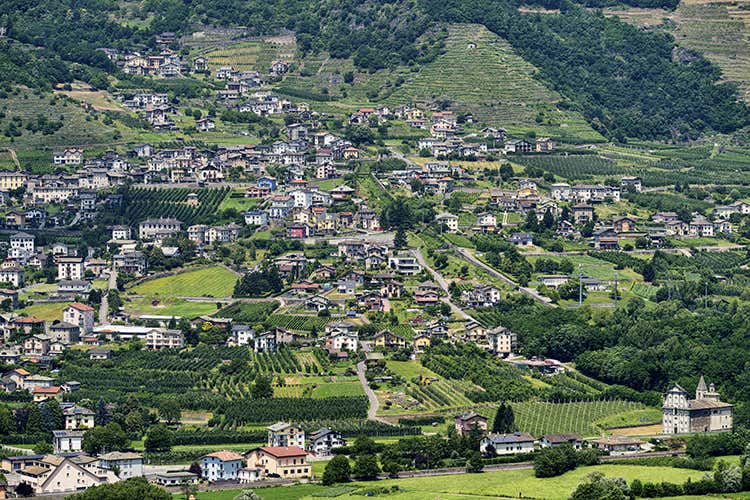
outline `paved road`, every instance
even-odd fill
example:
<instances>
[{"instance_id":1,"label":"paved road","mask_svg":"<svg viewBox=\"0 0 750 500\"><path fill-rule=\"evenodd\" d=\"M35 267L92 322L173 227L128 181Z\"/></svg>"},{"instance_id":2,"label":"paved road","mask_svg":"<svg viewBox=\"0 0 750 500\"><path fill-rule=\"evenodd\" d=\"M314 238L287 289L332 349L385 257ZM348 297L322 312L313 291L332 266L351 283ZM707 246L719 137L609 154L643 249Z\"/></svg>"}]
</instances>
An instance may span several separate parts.
<instances>
[{"instance_id":1,"label":"paved road","mask_svg":"<svg viewBox=\"0 0 750 500\"><path fill-rule=\"evenodd\" d=\"M107 290L102 291L102 297L99 310L99 324L107 324L108 320L109 305L108 302L108 290L117 290L117 271L112 267L108 281L108 285Z\"/></svg>"},{"instance_id":2,"label":"paved road","mask_svg":"<svg viewBox=\"0 0 750 500\"><path fill-rule=\"evenodd\" d=\"M377 411L379 407L379 402L376 395L369 385L365 376L366 366L364 361L360 361L356 366L357 374L364 391L368 398L369 403L368 408L368 420L381 422L389 425L393 425L392 423L377 416ZM369 343L361 342L362 351L366 353L370 351Z\"/></svg>"},{"instance_id":3,"label":"paved road","mask_svg":"<svg viewBox=\"0 0 750 500\"><path fill-rule=\"evenodd\" d=\"M551 303L550 299L540 294L532 288L526 287L522 287L506 276L475 257L465 249L459 247L453 246L454 249L467 260L483 269L493 276L501 280L537 301L547 306L557 307L557 305Z\"/></svg>"},{"instance_id":4,"label":"paved road","mask_svg":"<svg viewBox=\"0 0 750 500\"><path fill-rule=\"evenodd\" d=\"M441 297L441 301L449 305L452 311L456 313L460 317L467 320L475 320L450 300L449 284L445 278L436 270L430 267L420 249L416 248L411 250L412 251L420 264L423 268L427 269L434 278L443 291L446 293L446 296Z\"/></svg>"}]
</instances>

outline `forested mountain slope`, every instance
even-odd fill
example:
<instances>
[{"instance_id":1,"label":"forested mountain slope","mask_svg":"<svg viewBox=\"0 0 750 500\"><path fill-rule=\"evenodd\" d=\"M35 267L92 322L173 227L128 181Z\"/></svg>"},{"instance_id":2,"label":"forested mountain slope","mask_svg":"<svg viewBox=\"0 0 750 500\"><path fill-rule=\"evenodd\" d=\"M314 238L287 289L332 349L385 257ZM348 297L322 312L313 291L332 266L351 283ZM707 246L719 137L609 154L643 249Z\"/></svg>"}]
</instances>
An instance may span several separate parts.
<instances>
[{"instance_id":1,"label":"forested mountain slope","mask_svg":"<svg viewBox=\"0 0 750 500\"><path fill-rule=\"evenodd\" d=\"M662 30L672 34L680 47L698 51L721 68L725 80L738 83L745 102L750 102L750 0L683 0L673 12L657 8L632 8L628 9L614 8L605 10L606 15L616 15L622 19L644 29Z\"/></svg>"},{"instance_id":2,"label":"forested mountain slope","mask_svg":"<svg viewBox=\"0 0 750 500\"><path fill-rule=\"evenodd\" d=\"M113 72L114 68L97 47L153 48L155 34L167 29L187 34L202 25L246 25L250 33L273 33L282 28L296 33L298 48L303 55L326 50L333 58L352 58L356 66L370 70L389 67L419 65L433 61L441 52L440 26L446 23L479 23L507 40L517 53L540 70L537 77L564 97L569 108L582 114L596 131L613 138L690 139L708 131L730 132L748 124L748 111L733 85L720 83L721 71L699 55L676 61L671 57L675 43L671 35L658 31L645 31L565 1L541 2L560 9L559 15L520 14L512 0L412 0L408 2L386 2L343 0L293 0L282 2L264 2L256 0L196 0L189 2L174 0L151 0L143 3L138 13L143 21L121 23L122 7L118 2L103 0L43 0L36 2L10 0L0 3L0 20L11 38L52 49L61 58Z\"/></svg>"}]
</instances>

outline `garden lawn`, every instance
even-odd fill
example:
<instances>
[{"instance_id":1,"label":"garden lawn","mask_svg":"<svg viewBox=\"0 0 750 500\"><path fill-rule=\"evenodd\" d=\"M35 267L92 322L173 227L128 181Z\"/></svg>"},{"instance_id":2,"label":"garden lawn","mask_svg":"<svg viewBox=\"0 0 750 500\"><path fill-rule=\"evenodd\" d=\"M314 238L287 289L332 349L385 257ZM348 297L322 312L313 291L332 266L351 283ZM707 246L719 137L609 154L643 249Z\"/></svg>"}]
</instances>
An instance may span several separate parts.
<instances>
[{"instance_id":1,"label":"garden lawn","mask_svg":"<svg viewBox=\"0 0 750 500\"><path fill-rule=\"evenodd\" d=\"M223 267L216 266L196 270L188 271L147 281L137 285L131 289L132 293L158 297L177 297L181 296L200 297L226 297L232 295L237 276L231 271Z\"/></svg>"},{"instance_id":2,"label":"garden lawn","mask_svg":"<svg viewBox=\"0 0 750 500\"><path fill-rule=\"evenodd\" d=\"M233 189L227 193L226 197L222 201L219 206L219 210L225 210L231 208L235 209L241 212L254 208L259 204L260 200L253 198L244 198L244 189Z\"/></svg>"},{"instance_id":3,"label":"garden lawn","mask_svg":"<svg viewBox=\"0 0 750 500\"><path fill-rule=\"evenodd\" d=\"M515 497L554 499L566 499L576 486L585 479L588 474L597 471L611 477L623 477L629 482L637 478L644 482L659 482L664 481L682 483L690 478L694 481L701 478L705 472L665 467L655 467L606 464L592 467L582 467L555 478L536 478L532 469L482 473L481 475L471 474L378 481L369 485L376 487L386 487L397 484L404 492L397 494L388 495L389 500L424 500L454 498L478 498ZM337 498L361 498L360 494L352 493ZM458 495L453 497L445 495Z\"/></svg>"}]
</instances>

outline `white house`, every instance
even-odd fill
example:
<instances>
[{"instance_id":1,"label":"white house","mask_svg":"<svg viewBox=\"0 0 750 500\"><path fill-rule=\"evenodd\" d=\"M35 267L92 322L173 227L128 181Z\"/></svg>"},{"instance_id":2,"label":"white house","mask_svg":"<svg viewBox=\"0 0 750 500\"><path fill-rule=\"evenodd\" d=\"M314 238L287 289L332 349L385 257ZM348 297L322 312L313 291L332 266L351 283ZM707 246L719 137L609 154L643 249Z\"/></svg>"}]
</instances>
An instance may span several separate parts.
<instances>
[{"instance_id":1,"label":"white house","mask_svg":"<svg viewBox=\"0 0 750 500\"><path fill-rule=\"evenodd\" d=\"M310 435L307 447L307 451L319 457L322 456L330 456L332 448L342 447L348 445L342 437L340 433L332 430L329 428L321 428L321 429Z\"/></svg>"},{"instance_id":2,"label":"white house","mask_svg":"<svg viewBox=\"0 0 750 500\"><path fill-rule=\"evenodd\" d=\"M447 213L441 213L434 218L439 224L443 224L447 227L450 232L454 232L458 231L458 225L459 217L453 214Z\"/></svg>"},{"instance_id":3,"label":"white house","mask_svg":"<svg viewBox=\"0 0 750 500\"><path fill-rule=\"evenodd\" d=\"M10 247L9 256L14 258L25 257L34 253L35 247L35 236L24 232L18 232L10 235Z\"/></svg>"},{"instance_id":4,"label":"white house","mask_svg":"<svg viewBox=\"0 0 750 500\"><path fill-rule=\"evenodd\" d=\"M84 258L75 256L58 257L58 269L57 280L84 280L85 272Z\"/></svg>"},{"instance_id":5,"label":"white house","mask_svg":"<svg viewBox=\"0 0 750 500\"><path fill-rule=\"evenodd\" d=\"M208 454L202 457L201 462L201 472L203 479L213 482L225 480L234 480L238 478L239 470L243 468L243 456L233 451L223 450Z\"/></svg>"},{"instance_id":6,"label":"white house","mask_svg":"<svg viewBox=\"0 0 750 500\"><path fill-rule=\"evenodd\" d=\"M63 321L72 325L78 326L81 332L85 334L93 331L94 325L94 318L95 310L90 305L74 302L69 305L63 312Z\"/></svg>"},{"instance_id":7,"label":"white house","mask_svg":"<svg viewBox=\"0 0 750 500\"><path fill-rule=\"evenodd\" d=\"M326 337L326 347L330 350L341 351L345 350L355 352L358 348L358 335L355 333L337 333Z\"/></svg>"},{"instance_id":8,"label":"white house","mask_svg":"<svg viewBox=\"0 0 750 500\"><path fill-rule=\"evenodd\" d=\"M120 479L125 480L135 477L141 477L144 475L143 470L143 455L131 452L110 452L99 456L99 468L110 470L116 469L118 471L117 475Z\"/></svg>"},{"instance_id":9,"label":"white house","mask_svg":"<svg viewBox=\"0 0 750 500\"><path fill-rule=\"evenodd\" d=\"M490 434L482 439L480 443L480 451L485 455L508 455L520 453L528 453L534 451L534 437L527 433L516 432L508 434Z\"/></svg>"},{"instance_id":10,"label":"white house","mask_svg":"<svg viewBox=\"0 0 750 500\"><path fill-rule=\"evenodd\" d=\"M86 431L84 430L53 430L53 444L54 452L56 453L77 452L82 450L82 443L83 437Z\"/></svg>"},{"instance_id":11,"label":"white house","mask_svg":"<svg viewBox=\"0 0 750 500\"><path fill-rule=\"evenodd\" d=\"M248 210L244 215L245 224L249 225L260 226L265 226L268 222L268 215L266 212L259 210Z\"/></svg>"}]
</instances>

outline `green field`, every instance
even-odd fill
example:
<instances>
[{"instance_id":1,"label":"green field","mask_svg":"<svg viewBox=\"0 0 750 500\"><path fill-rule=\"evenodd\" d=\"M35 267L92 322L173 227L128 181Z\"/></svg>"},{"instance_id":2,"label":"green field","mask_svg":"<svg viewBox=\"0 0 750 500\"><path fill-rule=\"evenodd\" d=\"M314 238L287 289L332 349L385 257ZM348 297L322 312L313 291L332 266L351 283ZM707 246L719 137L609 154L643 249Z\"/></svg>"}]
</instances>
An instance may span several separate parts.
<instances>
[{"instance_id":1,"label":"green field","mask_svg":"<svg viewBox=\"0 0 750 500\"><path fill-rule=\"evenodd\" d=\"M187 271L172 275L142 282L131 289L132 293L155 297L179 297L183 296L194 297L224 297L231 296L237 279L236 274L222 266L217 266L202 269Z\"/></svg>"},{"instance_id":2,"label":"green field","mask_svg":"<svg viewBox=\"0 0 750 500\"><path fill-rule=\"evenodd\" d=\"M532 470L493 472L484 473L480 476L467 474L449 476L416 478L381 481L377 483L377 487L397 485L405 492L389 495L388 499L401 500L419 500L455 498L475 498L522 497L527 498L566 499L574 488L589 474L595 471L614 477L622 477L629 481L637 478L644 482L655 482L668 481L681 483L690 478L694 480L700 479L704 473L700 471L693 471L663 467L652 467L613 465L602 465L593 467L582 467L558 477L546 479L535 478ZM361 498L356 492L338 498Z\"/></svg>"},{"instance_id":3,"label":"green field","mask_svg":"<svg viewBox=\"0 0 750 500\"><path fill-rule=\"evenodd\" d=\"M368 483L351 483L360 489L340 495L341 487L326 487L314 485L303 485L255 490L265 500L293 500L297 499L312 500L325 496L356 499L365 496L368 489L398 486L400 492L393 492L383 496L391 500L460 500L519 497L545 499L566 499L577 485L593 472L599 472L611 477L622 477L629 482L637 478L644 482L660 482L665 481L681 483L690 479L694 481L701 478L705 472L662 467L619 465L601 465L590 467L582 467L558 477L545 479L535 478L533 470L490 472L471 474L386 480ZM242 490L237 489L198 494L197 500L230 500Z\"/></svg>"},{"instance_id":4,"label":"green field","mask_svg":"<svg viewBox=\"0 0 750 500\"><path fill-rule=\"evenodd\" d=\"M171 316L193 318L199 316L212 314L217 311L216 305L211 302L192 302L184 300L167 298L159 300L155 304L152 297L146 297L142 298L126 298L125 305L125 311L130 314L137 315L152 315Z\"/></svg>"},{"instance_id":5,"label":"green field","mask_svg":"<svg viewBox=\"0 0 750 500\"><path fill-rule=\"evenodd\" d=\"M636 410L628 411L611 415L598 419L594 423L595 426L603 429L608 429L635 426L661 423L662 417L662 411L657 408L646 408Z\"/></svg>"},{"instance_id":6,"label":"green field","mask_svg":"<svg viewBox=\"0 0 750 500\"><path fill-rule=\"evenodd\" d=\"M261 496L263 500L295 500L308 497L313 494L326 490L327 487L312 484L298 485L277 487L265 488L253 488ZM206 492L200 492L196 493L196 500L232 500L243 490L239 489L233 490L218 490ZM179 494L175 494L176 498L184 498L184 495Z\"/></svg>"},{"instance_id":7,"label":"green field","mask_svg":"<svg viewBox=\"0 0 750 500\"><path fill-rule=\"evenodd\" d=\"M53 303L39 303L33 304L17 311L18 314L24 316L35 316L40 319L47 321L62 320L63 310L68 306L69 302L55 302Z\"/></svg>"},{"instance_id":8,"label":"green field","mask_svg":"<svg viewBox=\"0 0 750 500\"><path fill-rule=\"evenodd\" d=\"M234 189L229 192L219 205L219 210L234 209L243 212L256 207L259 203L258 199L244 197L244 189Z\"/></svg>"}]
</instances>

